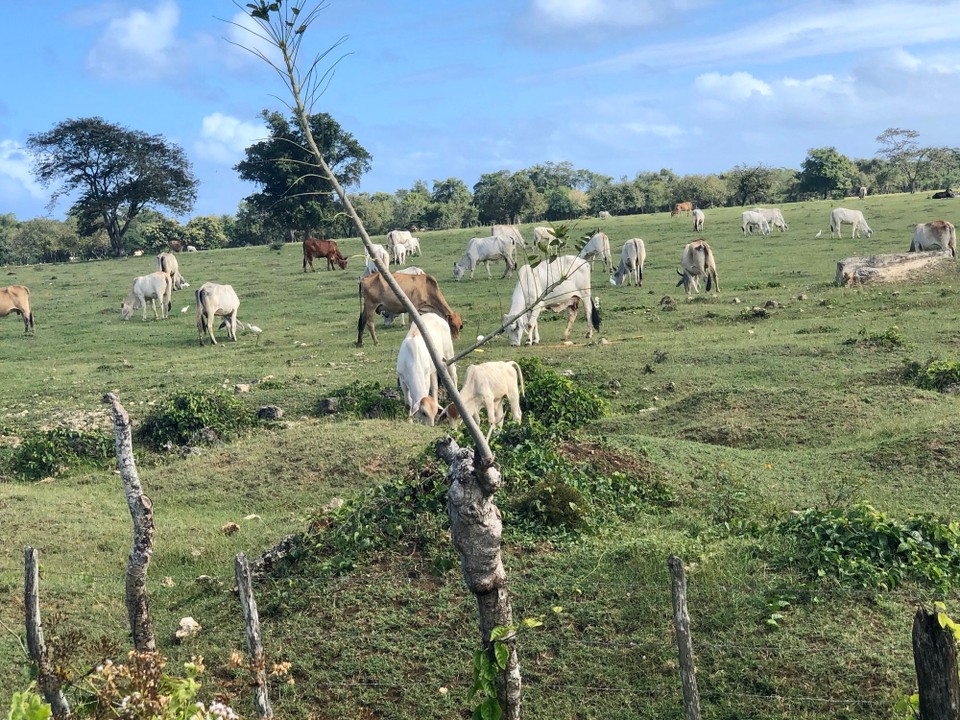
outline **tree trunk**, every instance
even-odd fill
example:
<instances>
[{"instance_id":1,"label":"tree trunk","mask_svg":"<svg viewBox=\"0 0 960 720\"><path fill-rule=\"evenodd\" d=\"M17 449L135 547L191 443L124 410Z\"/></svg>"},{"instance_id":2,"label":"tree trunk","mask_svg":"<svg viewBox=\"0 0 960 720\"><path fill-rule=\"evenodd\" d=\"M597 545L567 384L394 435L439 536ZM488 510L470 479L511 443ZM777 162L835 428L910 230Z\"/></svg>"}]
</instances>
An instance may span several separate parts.
<instances>
[{"instance_id":1,"label":"tree trunk","mask_svg":"<svg viewBox=\"0 0 960 720\"><path fill-rule=\"evenodd\" d=\"M912 640L916 673L918 678L920 713L921 720L960 720L960 679L958 673L957 648L951 632L941 627L936 612L928 613L924 608L918 608L913 624Z\"/></svg>"},{"instance_id":2,"label":"tree trunk","mask_svg":"<svg viewBox=\"0 0 960 720\"><path fill-rule=\"evenodd\" d=\"M894 282L908 280L913 276L924 271L938 270L952 260L949 251L933 251L897 253L847 258L838 262L835 280L835 284L839 286L857 285L882 282Z\"/></svg>"},{"instance_id":3,"label":"tree trunk","mask_svg":"<svg viewBox=\"0 0 960 720\"><path fill-rule=\"evenodd\" d=\"M103 401L112 406L115 434L115 445L119 468L134 528L133 542L128 561L125 592L128 615L135 649L140 652L155 651L155 637L149 615L146 587L147 572L153 547L154 526L151 501L143 492L133 455L130 418L114 393L106 393Z\"/></svg>"},{"instance_id":4,"label":"tree trunk","mask_svg":"<svg viewBox=\"0 0 960 720\"><path fill-rule=\"evenodd\" d=\"M30 657L37 665L38 685L44 698L51 706L52 715L55 720L61 720L70 717L70 709L48 657L40 618L39 597L39 580L37 550L28 546L25 550L25 572L24 599L27 647Z\"/></svg>"},{"instance_id":5,"label":"tree trunk","mask_svg":"<svg viewBox=\"0 0 960 720\"><path fill-rule=\"evenodd\" d=\"M254 706L257 717L261 720L274 717L268 694L266 664L260 632L259 616L253 592L250 566L244 553L238 553L235 558L235 575L238 586L238 591L245 623L246 641L255 691Z\"/></svg>"},{"instance_id":6,"label":"tree trunk","mask_svg":"<svg viewBox=\"0 0 960 720\"><path fill-rule=\"evenodd\" d=\"M461 557L461 566L466 586L477 598L482 642L492 659L493 645L490 641L491 631L498 626L509 626L513 624L512 611L500 549L502 529L500 511L491 499L502 483L499 470L492 466L477 470L474 465L474 451L470 448L461 448L448 436L437 443L437 455L450 465L447 476L450 484L447 500L447 508L450 519L452 540ZM505 720L516 720L520 714L522 680L513 638L502 640L510 650L506 668L497 678L498 698Z\"/></svg>"}]
</instances>

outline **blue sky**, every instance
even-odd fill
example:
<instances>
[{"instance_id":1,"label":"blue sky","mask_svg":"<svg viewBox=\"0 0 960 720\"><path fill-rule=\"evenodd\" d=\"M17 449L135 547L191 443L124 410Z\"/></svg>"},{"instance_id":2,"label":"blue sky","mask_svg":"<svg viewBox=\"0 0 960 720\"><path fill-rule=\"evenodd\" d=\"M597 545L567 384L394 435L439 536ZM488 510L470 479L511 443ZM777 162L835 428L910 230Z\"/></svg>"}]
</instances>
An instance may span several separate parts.
<instances>
[{"instance_id":1,"label":"blue sky","mask_svg":"<svg viewBox=\"0 0 960 720\"><path fill-rule=\"evenodd\" d=\"M395 0L329 0L303 45L312 57L346 35L331 84L314 109L329 113L373 155L373 167L356 190L391 192L456 176L472 187L483 173L562 161L616 178L668 167L679 174L721 172L741 163L798 168L810 148L831 145L851 157L872 157L877 149L876 136L890 126L918 130L921 144L960 146L954 109L960 92L960 0L897 2L881 0L763 0L511 0L507 2ZM161 135L183 147L201 184L193 215L234 213L240 200L255 190L232 170L247 145L263 136L260 110L282 110L283 86L267 65L227 41L250 42L227 21L240 19L238 6L229 0L130 0L122 2L47 1L35 3L4 2L0 58L6 70L0 100L0 214L12 212L21 220L48 215L62 219L70 203L65 199L48 212L49 193L34 183L24 145L29 134L45 132L67 118L98 116L128 128Z\"/></svg>"}]
</instances>

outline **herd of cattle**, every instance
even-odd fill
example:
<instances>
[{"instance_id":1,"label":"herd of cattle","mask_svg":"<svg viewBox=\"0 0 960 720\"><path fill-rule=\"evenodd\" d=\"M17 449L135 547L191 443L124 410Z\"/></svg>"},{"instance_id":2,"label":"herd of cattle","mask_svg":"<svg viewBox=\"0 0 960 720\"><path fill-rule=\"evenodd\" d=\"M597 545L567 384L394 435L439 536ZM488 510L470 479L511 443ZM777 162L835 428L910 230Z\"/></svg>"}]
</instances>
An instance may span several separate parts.
<instances>
[{"instance_id":1,"label":"herd of cattle","mask_svg":"<svg viewBox=\"0 0 960 720\"><path fill-rule=\"evenodd\" d=\"M615 269L608 236L598 229L576 255L557 255L559 244L551 227L535 227L533 245L545 258L534 265L517 262L517 253L526 250L526 243L517 226L494 225L489 236L470 238L462 255L453 265L453 278L458 282L483 263L490 279L490 262L504 262L503 279L517 273L517 282L502 326L511 346L540 343L538 319L544 310L568 314L561 340L567 342L579 308L583 307L589 339L600 326L599 303L590 288L594 261L600 259L612 285L642 285L646 251L642 238L631 238L621 247L619 264ZM440 407L438 374L423 333L445 363L454 357L453 341L458 338L463 326L461 315L451 307L441 291L437 279L416 267L406 267L389 274L421 315L423 329L411 325L398 350L396 374L410 419L432 425L443 418L453 425L461 415L454 406ZM388 326L407 310L379 270L422 254L420 241L408 231L395 230L387 233L386 246L375 243L365 255L365 269L358 280L362 306L357 327L357 346L362 346L365 328L376 345L375 316L380 314ZM507 400L514 420L520 422L519 396L523 394L523 378L518 364L510 361L481 363L468 366L460 393L468 413L479 423L480 410L484 409L491 431L504 421L503 403ZM121 319L128 320L140 308L146 321L148 300L156 319L166 318L170 312L172 291L188 287L173 251L158 254L156 272L134 278L128 296L121 302ZM197 333L202 347L205 333L215 345L214 319L220 317L230 339L236 341L239 299L232 286L207 281L195 292ZM707 292L720 290L714 252L703 238L687 243L681 252L678 283L688 295L699 292L699 283L704 281ZM909 251L947 250L956 258L956 233L952 223L940 220L916 225ZM303 242L303 271L314 270L313 259L327 259L327 270L346 269L348 261L336 242L308 237ZM35 331L27 286L0 287L0 317L15 313L22 316L26 333ZM743 211L740 224L743 235L789 230L779 208ZM830 234L839 236L843 224L851 225L851 237L873 235L862 211L835 207L830 214ZM691 203L676 203L671 215L691 214L694 232L702 233L706 214ZM457 383L456 364L448 365L452 382Z\"/></svg>"}]
</instances>

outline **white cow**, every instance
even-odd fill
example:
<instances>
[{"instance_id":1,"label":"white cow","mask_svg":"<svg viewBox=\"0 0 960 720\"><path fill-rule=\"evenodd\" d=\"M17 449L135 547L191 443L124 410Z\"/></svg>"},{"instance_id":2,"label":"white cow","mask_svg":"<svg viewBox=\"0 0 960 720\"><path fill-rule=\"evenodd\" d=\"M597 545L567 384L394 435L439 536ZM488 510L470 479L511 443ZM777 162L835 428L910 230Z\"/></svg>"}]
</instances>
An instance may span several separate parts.
<instances>
[{"instance_id":1,"label":"white cow","mask_svg":"<svg viewBox=\"0 0 960 720\"><path fill-rule=\"evenodd\" d=\"M399 265L403 265L405 262L407 251L407 245L398 243L394 245L392 249L394 262Z\"/></svg>"},{"instance_id":2,"label":"white cow","mask_svg":"<svg viewBox=\"0 0 960 720\"><path fill-rule=\"evenodd\" d=\"M525 247L525 241L517 226L513 225L500 224L491 225L491 236L500 235L504 235L513 238L518 246L522 248Z\"/></svg>"},{"instance_id":3,"label":"white cow","mask_svg":"<svg viewBox=\"0 0 960 720\"><path fill-rule=\"evenodd\" d=\"M742 220L741 225L743 235L752 234L754 228L756 228L764 235L769 235L770 231L770 227L768 222L760 212L756 211L744 211L741 216Z\"/></svg>"},{"instance_id":4,"label":"white cow","mask_svg":"<svg viewBox=\"0 0 960 720\"><path fill-rule=\"evenodd\" d=\"M693 222L693 228L695 232L702 232L704 223L705 216L703 211L699 208L695 208L692 212Z\"/></svg>"},{"instance_id":5,"label":"white cow","mask_svg":"<svg viewBox=\"0 0 960 720\"><path fill-rule=\"evenodd\" d=\"M956 245L956 233L954 224L947 221L939 220L922 224L918 224L915 229L909 252L919 251L948 250L955 259L957 254Z\"/></svg>"},{"instance_id":6,"label":"white cow","mask_svg":"<svg viewBox=\"0 0 960 720\"><path fill-rule=\"evenodd\" d=\"M561 340L567 341L578 309L582 303L588 320L587 337L592 337L593 331L600 329L600 316L597 304L591 297L591 278L590 265L584 259L566 254L548 262L542 262L535 267L524 265L518 270L518 281L513 294L509 312L502 317L511 346L520 345L524 334L528 335L527 344L539 343L538 318L545 308L555 312L566 311L569 317Z\"/></svg>"},{"instance_id":7,"label":"white cow","mask_svg":"<svg viewBox=\"0 0 960 720\"><path fill-rule=\"evenodd\" d=\"M231 285L206 282L195 293L197 312L197 322L198 336L201 346L205 345L203 333L205 329L213 344L217 344L213 329L214 317L219 316L224 318L230 340L236 342L237 320L237 314L240 301Z\"/></svg>"},{"instance_id":8,"label":"white cow","mask_svg":"<svg viewBox=\"0 0 960 720\"><path fill-rule=\"evenodd\" d=\"M860 230L864 232L868 238L872 235L872 230L866 222L862 211L843 208L836 208L831 211L830 220L831 238L836 233L837 237L842 237L842 224L850 224L852 227L851 238L857 237Z\"/></svg>"},{"instance_id":9,"label":"white cow","mask_svg":"<svg viewBox=\"0 0 960 720\"><path fill-rule=\"evenodd\" d=\"M397 371L398 379L410 420L416 419L432 426L439 410L439 385L436 369L428 352L424 339L416 325L412 325L401 344L397 361ZM447 321L434 313L426 313L421 316L425 331L437 350L445 360L454 357L454 352L451 332ZM448 369L454 382L457 382L456 365L449 365Z\"/></svg>"},{"instance_id":10,"label":"white cow","mask_svg":"<svg viewBox=\"0 0 960 720\"><path fill-rule=\"evenodd\" d=\"M604 233L598 230L584 246L581 250L578 256L593 263L596 257L600 257L603 263L604 269L609 273L612 269L612 259L608 236Z\"/></svg>"},{"instance_id":11,"label":"white cow","mask_svg":"<svg viewBox=\"0 0 960 720\"><path fill-rule=\"evenodd\" d=\"M612 217L610 212L608 211L599 211L598 216L599 219L608 219Z\"/></svg>"},{"instance_id":12,"label":"white cow","mask_svg":"<svg viewBox=\"0 0 960 720\"><path fill-rule=\"evenodd\" d=\"M412 255L421 256L422 254L420 242L419 238L412 237L406 242L407 254Z\"/></svg>"},{"instance_id":13,"label":"white cow","mask_svg":"<svg viewBox=\"0 0 960 720\"><path fill-rule=\"evenodd\" d=\"M711 289L711 284L716 287L716 292L720 291L714 256L708 243L704 239L699 239L686 245L681 256L681 269L676 270L681 277L676 286L683 285L688 296L693 292L699 293L699 281L702 276L706 279L706 289L708 293Z\"/></svg>"},{"instance_id":14,"label":"white cow","mask_svg":"<svg viewBox=\"0 0 960 720\"><path fill-rule=\"evenodd\" d=\"M168 252L162 252L157 256L158 270L166 273L170 276L173 289L179 290L185 287L189 287L189 285L179 271L178 261L175 254Z\"/></svg>"},{"instance_id":15,"label":"white cow","mask_svg":"<svg viewBox=\"0 0 960 720\"><path fill-rule=\"evenodd\" d=\"M135 277L130 292L121 304L121 318L128 321L136 309L142 307L143 311L142 318L145 322L147 315L146 301L149 300L155 315L155 319L167 318L171 302L172 281L168 273L158 271L148 275ZM156 305L157 300L161 301L161 310L158 316Z\"/></svg>"},{"instance_id":16,"label":"white cow","mask_svg":"<svg viewBox=\"0 0 960 720\"><path fill-rule=\"evenodd\" d=\"M454 279L459 281L468 270L472 280L476 266L480 262L484 262L488 274L488 278L492 278L488 264L492 261L504 260L505 264L505 270L501 278L511 276L516 265L515 252L516 243L514 238L504 235L495 235L487 237L473 238L468 241L466 249L462 257L454 263L453 270Z\"/></svg>"},{"instance_id":17,"label":"white cow","mask_svg":"<svg viewBox=\"0 0 960 720\"><path fill-rule=\"evenodd\" d=\"M557 253L557 248L550 244L557 238L552 228L543 226L534 227L534 242L536 249L544 251L549 256L555 256Z\"/></svg>"},{"instance_id":18,"label":"white cow","mask_svg":"<svg viewBox=\"0 0 960 720\"><path fill-rule=\"evenodd\" d=\"M406 326L406 321L407 313L394 314L383 310L381 314L384 320L384 327L392 327L395 321L399 318L401 327ZM426 274L424 270L416 266L410 266L400 270L395 271L394 274L421 275Z\"/></svg>"},{"instance_id":19,"label":"white cow","mask_svg":"<svg viewBox=\"0 0 960 720\"><path fill-rule=\"evenodd\" d=\"M381 244L372 244L372 251L375 257L381 262L384 267L389 267L390 261L390 255L386 248ZM367 277L373 273L378 271L369 252L365 250L365 258L366 264L363 277Z\"/></svg>"},{"instance_id":20,"label":"white cow","mask_svg":"<svg viewBox=\"0 0 960 720\"><path fill-rule=\"evenodd\" d=\"M620 286L626 278L628 286L632 282L638 287L642 287L643 267L645 260L645 246L642 239L636 238L627 240L621 251L621 259L618 269L610 278L610 284Z\"/></svg>"},{"instance_id":21,"label":"white cow","mask_svg":"<svg viewBox=\"0 0 960 720\"><path fill-rule=\"evenodd\" d=\"M512 418L517 423L521 423L522 415L519 399L524 393L522 370L515 361L492 361L468 366L465 372L464 384L460 391L460 396L468 413L479 426L480 420L480 410L485 409L490 433L496 428L502 427L506 414L503 409L504 398L508 401ZM453 427L461 418L458 408L451 402L441 414Z\"/></svg>"},{"instance_id":22,"label":"white cow","mask_svg":"<svg viewBox=\"0 0 960 720\"><path fill-rule=\"evenodd\" d=\"M770 228L776 228L783 232L787 231L788 227L779 208L773 208L767 209L759 208L755 208L754 212L760 213L767 222Z\"/></svg>"}]
</instances>

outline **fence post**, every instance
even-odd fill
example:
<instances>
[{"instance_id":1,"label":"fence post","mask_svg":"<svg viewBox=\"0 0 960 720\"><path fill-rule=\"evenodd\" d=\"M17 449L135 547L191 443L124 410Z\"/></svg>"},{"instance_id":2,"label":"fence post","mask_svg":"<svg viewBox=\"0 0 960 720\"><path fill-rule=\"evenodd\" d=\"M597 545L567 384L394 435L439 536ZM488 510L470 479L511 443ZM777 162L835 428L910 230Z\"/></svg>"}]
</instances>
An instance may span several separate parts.
<instances>
[{"instance_id":1,"label":"fence post","mask_svg":"<svg viewBox=\"0 0 960 720\"><path fill-rule=\"evenodd\" d=\"M50 666L40 618L38 556L36 549L26 546L24 555L25 567L25 588L24 599L27 647L31 658L36 664L38 669L38 683L45 700L51 705L53 717L57 720L62 720L70 716L70 708L60 686L58 679Z\"/></svg>"},{"instance_id":2,"label":"fence post","mask_svg":"<svg viewBox=\"0 0 960 720\"><path fill-rule=\"evenodd\" d=\"M273 718L273 712L269 701L265 660L260 631L258 612L253 592L249 562L243 552L235 556L235 574L238 586L238 592L244 617L247 648L250 659L255 689L254 706L258 718Z\"/></svg>"},{"instance_id":3,"label":"fence post","mask_svg":"<svg viewBox=\"0 0 960 720\"><path fill-rule=\"evenodd\" d=\"M922 607L917 610L913 623L912 641L919 692L919 706L921 720L960 720L960 679L958 675L957 649L951 632L940 625L937 612L929 613Z\"/></svg>"},{"instance_id":4,"label":"fence post","mask_svg":"<svg viewBox=\"0 0 960 720\"><path fill-rule=\"evenodd\" d=\"M670 571L675 631L678 648L686 720L701 720L700 704L695 671L690 622L687 605L687 591L684 567L681 558L671 554L667 562Z\"/></svg>"}]
</instances>

